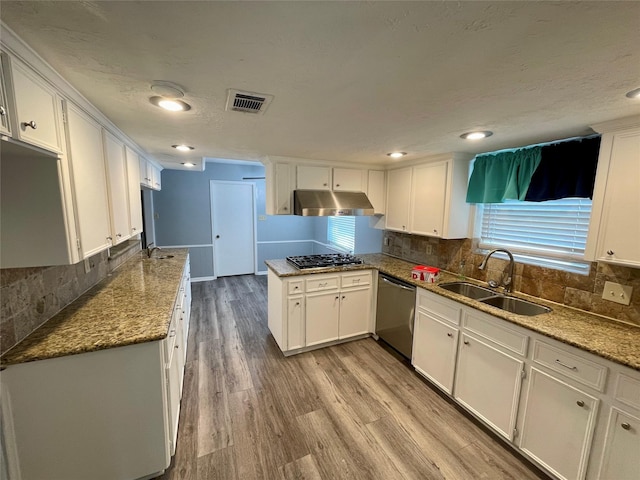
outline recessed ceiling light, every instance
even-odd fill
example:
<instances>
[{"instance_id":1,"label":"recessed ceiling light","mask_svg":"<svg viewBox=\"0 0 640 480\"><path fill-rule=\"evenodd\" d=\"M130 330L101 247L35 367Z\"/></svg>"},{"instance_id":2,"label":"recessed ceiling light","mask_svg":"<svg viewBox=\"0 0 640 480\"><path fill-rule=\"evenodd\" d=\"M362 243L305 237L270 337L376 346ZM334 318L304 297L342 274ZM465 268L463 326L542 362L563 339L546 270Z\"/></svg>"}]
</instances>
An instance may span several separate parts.
<instances>
[{"instance_id":1,"label":"recessed ceiling light","mask_svg":"<svg viewBox=\"0 0 640 480\"><path fill-rule=\"evenodd\" d=\"M631 98L640 98L640 88L636 88L636 89L630 91L626 93L626 97Z\"/></svg>"},{"instance_id":2,"label":"recessed ceiling light","mask_svg":"<svg viewBox=\"0 0 640 480\"><path fill-rule=\"evenodd\" d=\"M494 133L490 131L474 131L472 132L467 132L460 135L461 138L469 140L477 140L485 138L490 136Z\"/></svg>"},{"instance_id":3,"label":"recessed ceiling light","mask_svg":"<svg viewBox=\"0 0 640 480\"><path fill-rule=\"evenodd\" d=\"M191 109L191 106L185 102L180 100L172 99L158 96L154 96L148 100L154 105L162 108L169 111L187 111Z\"/></svg>"},{"instance_id":4,"label":"recessed ceiling light","mask_svg":"<svg viewBox=\"0 0 640 480\"><path fill-rule=\"evenodd\" d=\"M182 162L181 164L185 166L186 167L192 167L196 166L196 164L191 162Z\"/></svg>"},{"instance_id":5,"label":"recessed ceiling light","mask_svg":"<svg viewBox=\"0 0 640 480\"><path fill-rule=\"evenodd\" d=\"M176 149L183 152L187 152L195 149L194 148L194 147L188 145L182 144L178 145L172 145L172 148Z\"/></svg>"},{"instance_id":6,"label":"recessed ceiling light","mask_svg":"<svg viewBox=\"0 0 640 480\"><path fill-rule=\"evenodd\" d=\"M391 152L386 154L392 158L400 158L408 154L405 152Z\"/></svg>"}]
</instances>

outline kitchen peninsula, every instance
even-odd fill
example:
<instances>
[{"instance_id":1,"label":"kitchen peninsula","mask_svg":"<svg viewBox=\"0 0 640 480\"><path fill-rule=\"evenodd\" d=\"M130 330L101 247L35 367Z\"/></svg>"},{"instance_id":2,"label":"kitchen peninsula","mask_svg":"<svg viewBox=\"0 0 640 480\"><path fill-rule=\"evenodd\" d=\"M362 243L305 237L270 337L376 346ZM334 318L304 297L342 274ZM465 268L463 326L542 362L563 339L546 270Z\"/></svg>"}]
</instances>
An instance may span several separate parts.
<instances>
[{"instance_id":1,"label":"kitchen peninsula","mask_svg":"<svg viewBox=\"0 0 640 480\"><path fill-rule=\"evenodd\" d=\"M122 265L110 276L77 299L2 357L2 395L4 418L8 428L7 453L10 469L20 469L21 478L142 478L162 472L168 465L175 448L191 301L189 257L186 249L165 249L150 258L142 252Z\"/></svg>"}]
</instances>

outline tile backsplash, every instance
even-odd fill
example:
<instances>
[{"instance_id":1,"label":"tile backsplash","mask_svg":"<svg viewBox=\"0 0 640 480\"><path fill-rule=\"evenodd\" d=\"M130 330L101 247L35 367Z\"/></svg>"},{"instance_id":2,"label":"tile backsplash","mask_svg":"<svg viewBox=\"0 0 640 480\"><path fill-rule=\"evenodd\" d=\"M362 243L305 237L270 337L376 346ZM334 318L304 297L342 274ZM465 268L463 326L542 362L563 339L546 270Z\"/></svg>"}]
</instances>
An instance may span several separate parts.
<instances>
[{"instance_id":1,"label":"tile backsplash","mask_svg":"<svg viewBox=\"0 0 640 480\"><path fill-rule=\"evenodd\" d=\"M140 240L133 240L110 249L110 256L104 251L89 258L90 270L86 273L84 261L71 265L4 269L0 269L0 354L4 353L89 289L105 278L120 265L140 251Z\"/></svg>"},{"instance_id":2,"label":"tile backsplash","mask_svg":"<svg viewBox=\"0 0 640 480\"><path fill-rule=\"evenodd\" d=\"M640 325L640 269L613 265L600 262L592 262L589 275L582 275L536 266L516 263L514 283L514 290L523 293L627 322ZM477 241L470 239L459 239L447 240L388 231L384 232L383 252L417 264L430 265L470 278L485 281L492 279L499 281L508 264L507 260L491 257L485 270L477 269L485 255L476 252ZM627 306L603 300L602 293L606 281L612 281L633 287L631 303Z\"/></svg>"}]
</instances>

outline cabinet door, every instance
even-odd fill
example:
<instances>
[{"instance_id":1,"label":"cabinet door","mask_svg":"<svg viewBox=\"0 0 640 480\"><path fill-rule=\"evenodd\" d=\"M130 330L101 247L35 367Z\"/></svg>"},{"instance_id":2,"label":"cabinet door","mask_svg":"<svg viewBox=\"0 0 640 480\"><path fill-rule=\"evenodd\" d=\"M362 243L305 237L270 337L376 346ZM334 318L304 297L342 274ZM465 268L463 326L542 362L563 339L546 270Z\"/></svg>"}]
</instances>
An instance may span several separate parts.
<instances>
[{"instance_id":1,"label":"cabinet door","mask_svg":"<svg viewBox=\"0 0 640 480\"><path fill-rule=\"evenodd\" d=\"M17 60L12 59L11 66L16 109L17 135L20 140L55 152L62 152L62 144L60 128L60 114L55 90L33 71Z\"/></svg>"},{"instance_id":2,"label":"cabinet door","mask_svg":"<svg viewBox=\"0 0 640 480\"><path fill-rule=\"evenodd\" d=\"M151 179L152 174L149 162L143 157L139 157L139 166L140 184L150 188L152 185L152 177Z\"/></svg>"},{"instance_id":3,"label":"cabinet door","mask_svg":"<svg viewBox=\"0 0 640 480\"><path fill-rule=\"evenodd\" d=\"M363 288L359 289L343 290L340 295L339 339L342 339L357 335L369 333L371 330L370 326L371 306L371 288Z\"/></svg>"},{"instance_id":4,"label":"cabinet door","mask_svg":"<svg viewBox=\"0 0 640 480\"><path fill-rule=\"evenodd\" d=\"M454 327L431 316L421 310L417 310L415 323L412 356L412 363L416 370L425 376L447 393L451 394L453 385L459 330Z\"/></svg>"},{"instance_id":5,"label":"cabinet door","mask_svg":"<svg viewBox=\"0 0 640 480\"><path fill-rule=\"evenodd\" d=\"M73 184L82 254L85 258L110 247L110 230L106 175L103 154L102 131L100 125L73 105L68 103L69 153L73 174Z\"/></svg>"},{"instance_id":6,"label":"cabinet door","mask_svg":"<svg viewBox=\"0 0 640 480\"><path fill-rule=\"evenodd\" d=\"M151 165L151 187L155 190L161 190L161 169L153 165Z\"/></svg>"},{"instance_id":7,"label":"cabinet door","mask_svg":"<svg viewBox=\"0 0 640 480\"><path fill-rule=\"evenodd\" d=\"M129 208L126 165L124 146L118 139L108 132L104 130L104 147L108 177L108 186L111 226L111 236L115 245L127 239L131 236L129 218Z\"/></svg>"},{"instance_id":8,"label":"cabinet door","mask_svg":"<svg viewBox=\"0 0 640 480\"><path fill-rule=\"evenodd\" d=\"M597 255L600 260L640 267L640 249L638 245L640 234L640 131L629 133L622 133L614 135L603 202L603 216L600 226L601 232Z\"/></svg>"},{"instance_id":9,"label":"cabinet door","mask_svg":"<svg viewBox=\"0 0 640 480\"><path fill-rule=\"evenodd\" d=\"M379 215L385 214L385 171L380 171L370 170L368 173L368 178L367 195L374 208L374 214Z\"/></svg>"},{"instance_id":10,"label":"cabinet door","mask_svg":"<svg viewBox=\"0 0 640 480\"><path fill-rule=\"evenodd\" d=\"M604 480L631 479L638 477L640 470L640 419L615 408L611 408L608 424L604 450L598 479Z\"/></svg>"},{"instance_id":11,"label":"cabinet door","mask_svg":"<svg viewBox=\"0 0 640 480\"><path fill-rule=\"evenodd\" d=\"M304 300L302 296L288 298L287 303L287 342L286 349L289 350L305 347L305 340L304 336L305 332L304 325Z\"/></svg>"},{"instance_id":12,"label":"cabinet door","mask_svg":"<svg viewBox=\"0 0 640 480\"><path fill-rule=\"evenodd\" d=\"M520 448L537 460L561 479L580 479L584 478L596 416L598 403L597 399L561 381L532 367L531 374L524 413Z\"/></svg>"},{"instance_id":13,"label":"cabinet door","mask_svg":"<svg viewBox=\"0 0 640 480\"><path fill-rule=\"evenodd\" d=\"M305 332L306 346L310 346L338 339L339 335L339 318L340 296L339 291L333 291L307 295L305 301Z\"/></svg>"},{"instance_id":14,"label":"cabinet door","mask_svg":"<svg viewBox=\"0 0 640 480\"><path fill-rule=\"evenodd\" d=\"M404 168L397 170L391 170L387 172L386 214L386 228L390 230L405 231L409 231L409 211L411 195L411 186L412 168Z\"/></svg>"},{"instance_id":15,"label":"cabinet door","mask_svg":"<svg viewBox=\"0 0 640 480\"><path fill-rule=\"evenodd\" d=\"M331 190L331 171L330 167L309 166L303 165L299 165L297 168L297 188L300 189L323 190Z\"/></svg>"},{"instance_id":16,"label":"cabinet door","mask_svg":"<svg viewBox=\"0 0 640 480\"><path fill-rule=\"evenodd\" d=\"M454 396L459 402L509 440L513 439L523 368L523 362L504 353L495 348L463 333L458 357L454 390Z\"/></svg>"},{"instance_id":17,"label":"cabinet door","mask_svg":"<svg viewBox=\"0 0 640 480\"><path fill-rule=\"evenodd\" d=\"M131 235L137 235L143 231L142 212L142 207L140 190L139 159L137 154L127 146L125 152L127 173L128 200Z\"/></svg>"},{"instance_id":18,"label":"cabinet door","mask_svg":"<svg viewBox=\"0 0 640 480\"><path fill-rule=\"evenodd\" d=\"M292 204L292 194L293 188L291 180L291 169L293 168L290 164L278 163L275 167L275 192L276 214L283 215L288 215L293 213Z\"/></svg>"},{"instance_id":19,"label":"cabinet door","mask_svg":"<svg viewBox=\"0 0 640 480\"><path fill-rule=\"evenodd\" d=\"M360 192L365 191L365 187L364 176L366 171L360 169L340 168L333 168L333 184L332 189L336 191L351 191Z\"/></svg>"},{"instance_id":20,"label":"cabinet door","mask_svg":"<svg viewBox=\"0 0 640 480\"><path fill-rule=\"evenodd\" d=\"M443 161L414 167L412 174L411 201L410 212L410 231L415 234L440 237L443 235L444 213L445 209L448 163Z\"/></svg>"},{"instance_id":21,"label":"cabinet door","mask_svg":"<svg viewBox=\"0 0 640 480\"><path fill-rule=\"evenodd\" d=\"M10 135L10 125L7 98L7 94L5 78L5 69L4 64L6 63L7 59L4 53L0 52L0 133Z\"/></svg>"}]
</instances>

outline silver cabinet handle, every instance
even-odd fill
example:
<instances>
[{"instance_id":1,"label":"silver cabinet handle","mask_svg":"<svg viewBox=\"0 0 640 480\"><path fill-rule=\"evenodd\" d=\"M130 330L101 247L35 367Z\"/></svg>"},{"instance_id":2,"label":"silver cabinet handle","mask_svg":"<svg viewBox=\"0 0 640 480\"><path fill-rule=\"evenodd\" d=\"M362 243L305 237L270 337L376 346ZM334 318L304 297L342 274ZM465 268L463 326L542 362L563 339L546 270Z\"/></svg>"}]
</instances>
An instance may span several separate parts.
<instances>
[{"instance_id":1,"label":"silver cabinet handle","mask_svg":"<svg viewBox=\"0 0 640 480\"><path fill-rule=\"evenodd\" d=\"M470 342L466 340L462 342L466 345L470 345Z\"/></svg>"},{"instance_id":2,"label":"silver cabinet handle","mask_svg":"<svg viewBox=\"0 0 640 480\"><path fill-rule=\"evenodd\" d=\"M413 288L407 287L403 285L396 283L387 279L388 278L381 277L381 278L383 281L384 282L392 285L399 288L411 291L412 291L416 290Z\"/></svg>"},{"instance_id":3,"label":"silver cabinet handle","mask_svg":"<svg viewBox=\"0 0 640 480\"><path fill-rule=\"evenodd\" d=\"M583 407L585 405L584 401L580 400L579 399L576 403L579 407Z\"/></svg>"},{"instance_id":4,"label":"silver cabinet handle","mask_svg":"<svg viewBox=\"0 0 640 480\"><path fill-rule=\"evenodd\" d=\"M342 298L343 300L347 297L343 295Z\"/></svg>"},{"instance_id":5,"label":"silver cabinet handle","mask_svg":"<svg viewBox=\"0 0 640 480\"><path fill-rule=\"evenodd\" d=\"M295 305L295 306L299 306L300 304L300 302L296 302Z\"/></svg>"},{"instance_id":6,"label":"silver cabinet handle","mask_svg":"<svg viewBox=\"0 0 640 480\"><path fill-rule=\"evenodd\" d=\"M621 427L626 430L630 430L631 426L629 423L625 422L623 423L621 423Z\"/></svg>"},{"instance_id":7,"label":"silver cabinet handle","mask_svg":"<svg viewBox=\"0 0 640 480\"><path fill-rule=\"evenodd\" d=\"M37 130L37 125L35 121L31 120L33 121L27 122L23 122L22 124L26 129L26 127L30 127L35 130L36 128Z\"/></svg>"},{"instance_id":8,"label":"silver cabinet handle","mask_svg":"<svg viewBox=\"0 0 640 480\"><path fill-rule=\"evenodd\" d=\"M577 367L568 365L562 362L561 360L557 359L554 362L568 369L575 371L579 370L578 369Z\"/></svg>"},{"instance_id":9,"label":"silver cabinet handle","mask_svg":"<svg viewBox=\"0 0 640 480\"><path fill-rule=\"evenodd\" d=\"M0 116L4 116L6 115L6 111L5 107L0 105Z\"/></svg>"},{"instance_id":10,"label":"silver cabinet handle","mask_svg":"<svg viewBox=\"0 0 640 480\"><path fill-rule=\"evenodd\" d=\"M176 331L174 330L173 330L169 333L169 337L174 337L176 335Z\"/></svg>"},{"instance_id":11,"label":"silver cabinet handle","mask_svg":"<svg viewBox=\"0 0 640 480\"><path fill-rule=\"evenodd\" d=\"M607 255L614 255L614 251L610 250L607 250Z\"/></svg>"},{"instance_id":12,"label":"silver cabinet handle","mask_svg":"<svg viewBox=\"0 0 640 480\"><path fill-rule=\"evenodd\" d=\"M452 333L447 333L448 338L449 337L452 337L453 336Z\"/></svg>"},{"instance_id":13,"label":"silver cabinet handle","mask_svg":"<svg viewBox=\"0 0 640 480\"><path fill-rule=\"evenodd\" d=\"M336 184L336 187L340 187L340 184ZM326 184L325 183L325 185L326 185Z\"/></svg>"},{"instance_id":14,"label":"silver cabinet handle","mask_svg":"<svg viewBox=\"0 0 640 480\"><path fill-rule=\"evenodd\" d=\"M110 241L114 240L113 239L111 236L107 236L106 239Z\"/></svg>"}]
</instances>

